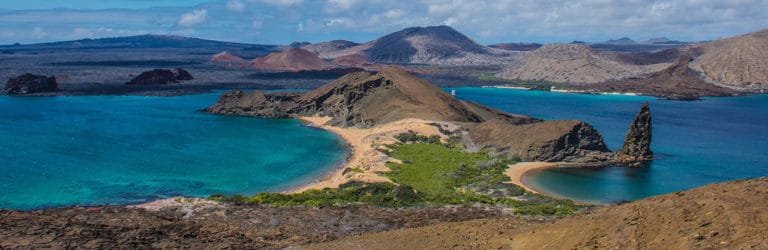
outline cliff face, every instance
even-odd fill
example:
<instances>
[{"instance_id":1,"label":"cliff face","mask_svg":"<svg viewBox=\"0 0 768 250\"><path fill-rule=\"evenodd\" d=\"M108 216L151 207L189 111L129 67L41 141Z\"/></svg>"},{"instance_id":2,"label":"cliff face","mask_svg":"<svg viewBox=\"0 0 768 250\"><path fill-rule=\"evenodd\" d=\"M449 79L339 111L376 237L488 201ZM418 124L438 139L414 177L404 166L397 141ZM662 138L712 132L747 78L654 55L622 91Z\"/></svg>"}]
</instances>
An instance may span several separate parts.
<instances>
[{"instance_id":1,"label":"cliff face","mask_svg":"<svg viewBox=\"0 0 768 250\"><path fill-rule=\"evenodd\" d=\"M650 148L652 134L651 115L648 102L646 102L641 108L641 109L632 123L631 123L625 138L623 146L616 154L615 159L620 162L628 164L630 166L639 166L642 161L653 160L653 154Z\"/></svg>"},{"instance_id":2,"label":"cliff face","mask_svg":"<svg viewBox=\"0 0 768 250\"><path fill-rule=\"evenodd\" d=\"M574 120L558 121L543 121L520 125L516 125L506 120L496 119L479 124L470 130L469 134L472 140L486 148L492 148L499 154L503 154L510 158L518 157L524 161L542 161L593 162L610 160L611 155L603 140L602 135L590 125L583 122Z\"/></svg>"},{"instance_id":3,"label":"cliff face","mask_svg":"<svg viewBox=\"0 0 768 250\"><path fill-rule=\"evenodd\" d=\"M588 124L578 121L545 121L527 116L510 114L473 103L458 100L438 87L395 67L387 67L378 73L358 72L349 74L308 93L268 93L261 92L247 93L238 90L224 94L217 103L205 110L217 114L242 115L269 117L327 116L332 118L327 124L342 127L371 127L408 118L416 118L431 121L455 122L468 130L470 138L475 144L484 148L493 148L497 152L512 157L517 156L525 160L568 161L595 161L608 160L610 156L601 135Z\"/></svg>"}]
</instances>

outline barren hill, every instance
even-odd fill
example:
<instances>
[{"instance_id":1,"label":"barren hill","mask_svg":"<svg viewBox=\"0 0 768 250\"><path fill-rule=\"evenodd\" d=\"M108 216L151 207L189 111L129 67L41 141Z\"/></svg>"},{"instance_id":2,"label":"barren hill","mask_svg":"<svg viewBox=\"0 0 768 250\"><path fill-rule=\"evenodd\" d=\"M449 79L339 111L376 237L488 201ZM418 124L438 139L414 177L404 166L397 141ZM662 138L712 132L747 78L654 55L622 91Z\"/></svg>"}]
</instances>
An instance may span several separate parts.
<instances>
[{"instance_id":1,"label":"barren hill","mask_svg":"<svg viewBox=\"0 0 768 250\"><path fill-rule=\"evenodd\" d=\"M661 96L676 99L694 99L700 96L726 96L738 94L738 92L734 90L709 83L702 79L699 73L694 71L688 67L690 61L692 60L690 56L681 56L676 63L666 69L640 76L617 80L612 80L602 83L571 87L592 92L626 92L639 93L647 95Z\"/></svg>"},{"instance_id":2,"label":"barren hill","mask_svg":"<svg viewBox=\"0 0 768 250\"><path fill-rule=\"evenodd\" d=\"M303 46L301 48L314 53L318 55L320 58L329 59L335 58L334 52L350 48L361 44L353 42L344 40L334 40L331 41L319 43Z\"/></svg>"},{"instance_id":3,"label":"barren hill","mask_svg":"<svg viewBox=\"0 0 768 250\"><path fill-rule=\"evenodd\" d=\"M431 121L452 122L469 131L467 139L480 148L487 148L512 157L519 157L524 160L590 162L603 162L612 160L612 155L605 146L602 136L589 124L578 121L546 121L522 115L509 114L474 103L460 101L429 82L420 79L397 67L386 67L378 73L358 72L346 75L313 91L305 93L274 93L233 91L222 95L218 102L205 110L217 114L244 115L267 117L283 117L326 116L331 118L326 125L342 127L354 127L369 128L409 118Z\"/></svg>"},{"instance_id":4,"label":"barren hill","mask_svg":"<svg viewBox=\"0 0 768 250\"><path fill-rule=\"evenodd\" d=\"M715 41L698 45L696 47L703 49L703 54L697 58L691 65L693 69L703 73L707 79L727 85L756 89L768 87L768 43L768 29L735 37Z\"/></svg>"},{"instance_id":5,"label":"barren hill","mask_svg":"<svg viewBox=\"0 0 768 250\"><path fill-rule=\"evenodd\" d=\"M237 56L235 56L226 51L217 54L211 57L211 61L213 62L228 63L237 63L237 64L246 62L246 60Z\"/></svg>"},{"instance_id":6,"label":"barren hill","mask_svg":"<svg viewBox=\"0 0 768 250\"><path fill-rule=\"evenodd\" d=\"M428 27L416 27L408 28L389 34L367 43L346 49L324 54L333 58L347 55L358 54L364 56L373 62L392 64L425 64L458 65L487 64L498 64L510 62L517 58L518 52L508 51L486 47L475 42L463 34L448 26L432 26Z\"/></svg>"},{"instance_id":7,"label":"barren hill","mask_svg":"<svg viewBox=\"0 0 768 250\"><path fill-rule=\"evenodd\" d=\"M621 60L617 60L614 56L601 52L594 51L587 46L579 44L548 44L531 52L521 59L521 63L509 66L500 73L501 77L508 79L531 80L540 80L554 82L583 83L596 83L614 79L619 79L641 75L645 73L657 71L666 68L670 64L663 63L648 65L637 65L626 63Z\"/></svg>"},{"instance_id":8,"label":"barren hill","mask_svg":"<svg viewBox=\"0 0 768 250\"><path fill-rule=\"evenodd\" d=\"M768 178L743 180L709 185L686 191L653 197L625 204L605 207L557 220L553 223L535 223L518 219L487 219L455 223L447 223L431 226L355 236L332 242L305 247L309 249L344 249L365 247L369 249L392 249L392 245L404 249L444 249L448 248L467 249L763 249L768 248L768 212L764 208L768 200Z\"/></svg>"},{"instance_id":9,"label":"barren hill","mask_svg":"<svg viewBox=\"0 0 768 250\"><path fill-rule=\"evenodd\" d=\"M321 59L315 54L303 49L292 48L285 51L272 53L264 57L254 59L248 64L255 69L267 70L290 71L315 70L324 70L332 68L330 64Z\"/></svg>"}]
</instances>

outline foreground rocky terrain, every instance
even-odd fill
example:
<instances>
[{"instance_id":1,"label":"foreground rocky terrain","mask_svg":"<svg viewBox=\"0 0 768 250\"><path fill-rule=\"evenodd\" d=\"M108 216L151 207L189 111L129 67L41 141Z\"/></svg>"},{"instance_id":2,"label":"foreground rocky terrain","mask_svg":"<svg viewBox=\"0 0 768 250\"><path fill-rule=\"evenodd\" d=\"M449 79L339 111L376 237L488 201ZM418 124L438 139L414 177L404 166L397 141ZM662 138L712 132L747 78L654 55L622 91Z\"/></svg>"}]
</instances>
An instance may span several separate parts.
<instances>
[{"instance_id":1,"label":"foreground rocky terrain","mask_svg":"<svg viewBox=\"0 0 768 250\"><path fill-rule=\"evenodd\" d=\"M383 208L363 206L346 206L315 208L309 207L275 207L248 205L227 205L208 202L174 203L168 206L157 208L115 207L83 207L51 209L27 212L0 210L0 248L51 248L55 249L74 248L182 248L203 249L218 248L255 249L277 249L289 246L330 241L349 235L431 225L442 222L463 221L482 218L514 218L524 221L539 222L548 219L512 217L500 208L478 207Z\"/></svg>"},{"instance_id":2,"label":"foreground rocky terrain","mask_svg":"<svg viewBox=\"0 0 768 250\"><path fill-rule=\"evenodd\" d=\"M615 249L692 249L714 248L721 249L765 249L768 245L768 212L763 208L768 200L768 177L708 185L694 189L591 210L565 218L517 217L509 215L501 209L490 207L447 207L390 209L361 206L347 206L318 208L227 205L208 202L178 203L157 207L102 207L49 209L29 212L0 210L0 248L112 248L116 247L145 248L153 247L274 249L289 247L316 249L442 249L451 248L468 249L591 249L598 248Z\"/></svg>"},{"instance_id":3,"label":"foreground rocky terrain","mask_svg":"<svg viewBox=\"0 0 768 250\"><path fill-rule=\"evenodd\" d=\"M550 222L538 223L508 218L479 220L455 223L443 223L431 226L347 237L341 240L303 247L310 249L391 249L395 248L404 249L536 249L763 249L768 248L768 212L763 208L768 199L768 177L709 185L686 191L653 197L620 205L608 206Z\"/></svg>"}]
</instances>

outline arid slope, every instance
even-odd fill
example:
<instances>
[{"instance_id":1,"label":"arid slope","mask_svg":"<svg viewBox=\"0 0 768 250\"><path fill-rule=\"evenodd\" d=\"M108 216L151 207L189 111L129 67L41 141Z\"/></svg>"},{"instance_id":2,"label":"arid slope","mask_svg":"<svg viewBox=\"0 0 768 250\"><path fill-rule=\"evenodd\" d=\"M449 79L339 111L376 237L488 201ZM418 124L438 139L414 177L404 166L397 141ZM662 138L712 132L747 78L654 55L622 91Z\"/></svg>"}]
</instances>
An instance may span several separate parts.
<instances>
[{"instance_id":1,"label":"arid slope","mask_svg":"<svg viewBox=\"0 0 768 250\"><path fill-rule=\"evenodd\" d=\"M305 247L309 249L345 249L365 247L369 249L443 249L450 248L469 249L661 249L768 249L768 211L764 208L768 201L768 178L758 178L710 185L686 191L653 197L621 205L614 205L557 220L553 223L541 224L525 221L506 219L499 220L489 219L457 223L448 223L425 227L348 237L338 241Z\"/></svg>"},{"instance_id":2,"label":"arid slope","mask_svg":"<svg viewBox=\"0 0 768 250\"><path fill-rule=\"evenodd\" d=\"M531 80L537 80L553 82L582 83L598 83L613 79L619 79L641 75L645 73L657 71L666 68L670 64L663 63L647 65L635 65L614 59L615 57L602 52L596 52L587 46L578 44L547 44L531 52L521 59L521 63L509 66L500 73L501 77L508 79Z\"/></svg>"},{"instance_id":3,"label":"arid slope","mask_svg":"<svg viewBox=\"0 0 768 250\"><path fill-rule=\"evenodd\" d=\"M752 89L756 89L768 87L768 43L768 29L743 35L702 44L696 46L703 49L704 53L694 61L691 65L693 69L703 73L706 79L728 85Z\"/></svg>"}]
</instances>

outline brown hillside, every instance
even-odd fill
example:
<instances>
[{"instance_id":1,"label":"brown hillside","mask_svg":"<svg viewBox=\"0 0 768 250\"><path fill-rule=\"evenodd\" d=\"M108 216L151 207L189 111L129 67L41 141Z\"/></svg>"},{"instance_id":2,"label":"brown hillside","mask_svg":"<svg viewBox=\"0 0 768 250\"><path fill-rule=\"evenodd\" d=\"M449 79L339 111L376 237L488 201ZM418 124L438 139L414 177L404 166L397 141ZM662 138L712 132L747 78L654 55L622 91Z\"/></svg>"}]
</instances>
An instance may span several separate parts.
<instances>
[{"instance_id":1,"label":"brown hillside","mask_svg":"<svg viewBox=\"0 0 768 250\"><path fill-rule=\"evenodd\" d=\"M709 185L686 191L653 197L625 204L605 207L557 220L553 223L540 224L513 219L486 219L468 222L448 223L425 227L354 236L337 241L304 247L310 249L351 249L364 247L370 249L599 249L768 249L768 210L764 209L768 201L768 178L763 178L729 182Z\"/></svg>"},{"instance_id":2,"label":"brown hillside","mask_svg":"<svg viewBox=\"0 0 768 250\"><path fill-rule=\"evenodd\" d=\"M707 79L728 85L756 89L768 87L768 43L768 29L744 35L715 41L696 46L703 49L704 53L691 64L692 68L702 73Z\"/></svg>"},{"instance_id":3,"label":"brown hillside","mask_svg":"<svg viewBox=\"0 0 768 250\"><path fill-rule=\"evenodd\" d=\"M701 78L700 74L688 67L689 62L692 60L690 56L681 56L673 65L666 69L637 77L608 81L604 83L576 86L571 88L595 92L630 92L679 99L687 99L696 98L700 96L727 96L740 93L731 89L718 86L707 82Z\"/></svg>"},{"instance_id":4,"label":"brown hillside","mask_svg":"<svg viewBox=\"0 0 768 250\"><path fill-rule=\"evenodd\" d=\"M254 59L249 64L252 68L263 70L288 71L317 70L324 70L332 68L330 64L321 59L315 54L303 49L292 48L282 52L271 53L264 57Z\"/></svg>"},{"instance_id":5,"label":"brown hillside","mask_svg":"<svg viewBox=\"0 0 768 250\"><path fill-rule=\"evenodd\" d=\"M395 67L388 67L374 75L364 72L351 74L306 94L296 101L301 104L317 105L315 112L335 117L329 122L334 125L345 126L359 125L370 126L377 124L382 124L406 118L417 118L429 120L468 122L479 122L480 118L466 109L461 102L444 92L437 86L416 77Z\"/></svg>"},{"instance_id":6,"label":"brown hillside","mask_svg":"<svg viewBox=\"0 0 768 250\"><path fill-rule=\"evenodd\" d=\"M613 55L603 52L597 52L585 45L577 44L547 44L531 52L523 58L521 63L512 65L506 68L500 73L501 77L508 79L531 80L540 80L554 82L579 83L598 83L613 79L619 79L641 75L645 73L657 71L665 68L670 65L665 63L646 65L638 65L626 63L625 60L620 60Z\"/></svg>"}]
</instances>

